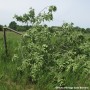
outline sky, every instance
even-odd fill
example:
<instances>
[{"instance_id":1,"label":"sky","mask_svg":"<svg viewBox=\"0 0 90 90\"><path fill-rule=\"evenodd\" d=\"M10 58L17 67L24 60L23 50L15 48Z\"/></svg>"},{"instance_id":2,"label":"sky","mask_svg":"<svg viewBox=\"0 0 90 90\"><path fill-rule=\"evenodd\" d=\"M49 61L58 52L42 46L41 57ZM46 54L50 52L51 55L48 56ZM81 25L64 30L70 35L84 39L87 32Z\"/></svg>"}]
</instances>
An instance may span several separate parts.
<instances>
[{"instance_id":1,"label":"sky","mask_svg":"<svg viewBox=\"0 0 90 90\"><path fill-rule=\"evenodd\" d=\"M16 20L12 18L14 17L12 16L16 15L14 14L21 15L27 12L28 12L29 8L31 7L35 9L36 11L36 13L38 13L45 7L51 5L55 5L57 7L57 11L54 14L54 20L52 22L46 23L51 26L53 25L54 26L60 26L65 22L69 22L67 23L73 22L75 26L78 26L84 28L90 28L90 0L0 0L0 24L3 25L9 25L10 22Z\"/></svg>"}]
</instances>

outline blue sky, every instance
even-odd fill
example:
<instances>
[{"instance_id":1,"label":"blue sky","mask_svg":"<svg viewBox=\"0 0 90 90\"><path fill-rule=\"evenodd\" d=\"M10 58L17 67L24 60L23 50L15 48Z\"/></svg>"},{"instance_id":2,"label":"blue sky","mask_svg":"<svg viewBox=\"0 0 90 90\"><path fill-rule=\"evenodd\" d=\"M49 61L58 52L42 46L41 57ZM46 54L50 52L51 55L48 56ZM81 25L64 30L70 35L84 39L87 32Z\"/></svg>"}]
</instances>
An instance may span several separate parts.
<instances>
[{"instance_id":1,"label":"blue sky","mask_svg":"<svg viewBox=\"0 0 90 90\"><path fill-rule=\"evenodd\" d=\"M56 26L60 25L58 26L62 25L63 22L72 22L76 25L75 26L85 27L84 28L90 27L90 0L0 0L0 24L5 25L5 24L8 25L11 21L15 20L13 18L14 14L22 15L24 13L28 11L30 7L32 7L36 10L36 14L37 13L43 9L45 7L50 5L54 5L57 6L57 12L54 13L54 18L53 22L47 23L47 24L51 25L55 25L53 26L58 25Z\"/></svg>"}]
</instances>

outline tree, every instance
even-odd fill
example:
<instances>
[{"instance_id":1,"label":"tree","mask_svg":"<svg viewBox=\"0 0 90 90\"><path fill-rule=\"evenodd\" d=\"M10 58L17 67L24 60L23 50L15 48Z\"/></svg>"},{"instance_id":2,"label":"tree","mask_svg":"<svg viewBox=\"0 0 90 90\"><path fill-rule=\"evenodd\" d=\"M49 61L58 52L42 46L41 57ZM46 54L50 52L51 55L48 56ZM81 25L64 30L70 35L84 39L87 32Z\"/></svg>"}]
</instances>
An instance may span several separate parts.
<instances>
[{"instance_id":1,"label":"tree","mask_svg":"<svg viewBox=\"0 0 90 90\"><path fill-rule=\"evenodd\" d=\"M3 29L3 26L1 24L0 26L0 31L4 30Z\"/></svg>"},{"instance_id":2,"label":"tree","mask_svg":"<svg viewBox=\"0 0 90 90\"><path fill-rule=\"evenodd\" d=\"M14 16L14 17L17 21L27 24L27 27L29 23L32 25L37 25L38 23L38 25L42 23L40 22L49 21L53 20L53 14L51 14L57 10L57 8L56 7L52 5L53 6L48 6L46 7L42 10L40 12L36 17L35 12L36 11L32 8L29 9L31 10L27 11L29 12L19 16L17 15ZM48 12L47 13L42 11L46 10L44 9L48 9ZM43 13L42 14L42 12L43 12Z\"/></svg>"},{"instance_id":3,"label":"tree","mask_svg":"<svg viewBox=\"0 0 90 90\"><path fill-rule=\"evenodd\" d=\"M15 15L14 17L17 21L27 24L27 27L29 22L32 24L36 21L34 20L35 14L34 9L30 8L29 12L24 14L21 16Z\"/></svg>"},{"instance_id":4,"label":"tree","mask_svg":"<svg viewBox=\"0 0 90 90\"><path fill-rule=\"evenodd\" d=\"M86 28L85 32L89 33L90 32L90 28Z\"/></svg>"},{"instance_id":5,"label":"tree","mask_svg":"<svg viewBox=\"0 0 90 90\"><path fill-rule=\"evenodd\" d=\"M11 23L10 21L9 28L16 30L17 28L17 23L15 21L12 21Z\"/></svg>"},{"instance_id":6,"label":"tree","mask_svg":"<svg viewBox=\"0 0 90 90\"><path fill-rule=\"evenodd\" d=\"M83 35L83 32L78 30L76 31L74 27L73 28L73 23L69 24L68 23L64 23L61 28L61 30L59 29L52 30L47 26L41 26L42 22L46 21L50 21L53 20L53 16L52 11L56 10L57 9L53 6L52 6L47 10L49 11L41 13L44 9L36 16L33 18L32 19L36 21L31 21L31 19L30 20L31 24L33 22L33 27L26 32L23 36L21 43L20 43L16 53L13 58L12 60L15 61L17 61L16 60L20 62L20 64L17 63L18 68L17 69L21 74L20 79L22 75L23 76L26 77L26 82L28 82L30 81L37 84L39 88L38 90L53 90L55 86L61 86L59 87L70 86L77 86L79 82L81 86L82 85L86 85L82 82L80 82L80 80L81 78L81 81L85 81L88 77L90 73L90 64L89 66L90 58L90 43L88 39L89 38L85 38L86 35ZM30 18L32 17L31 15ZM27 76L24 76L25 75ZM83 78L85 79L82 79ZM53 89L50 89L51 88Z\"/></svg>"}]
</instances>

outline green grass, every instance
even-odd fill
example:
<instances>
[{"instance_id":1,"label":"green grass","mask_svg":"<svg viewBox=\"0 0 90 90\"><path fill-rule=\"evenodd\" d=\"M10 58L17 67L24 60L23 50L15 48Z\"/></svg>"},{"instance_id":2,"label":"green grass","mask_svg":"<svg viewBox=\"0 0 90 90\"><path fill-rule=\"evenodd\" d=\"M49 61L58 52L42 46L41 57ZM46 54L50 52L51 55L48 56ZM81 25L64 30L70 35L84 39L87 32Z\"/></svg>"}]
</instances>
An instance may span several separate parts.
<instances>
[{"instance_id":1,"label":"green grass","mask_svg":"<svg viewBox=\"0 0 90 90\"><path fill-rule=\"evenodd\" d=\"M12 58L15 52L16 46L17 48L19 41L20 43L21 37L22 36L15 34L17 33L10 32L6 32L7 42L8 55L6 58L4 46L3 36L3 32L0 32L0 90L33 90L33 85L26 85L22 82L20 76L18 79L17 70L17 63L13 62L12 63ZM19 61L18 62L19 64Z\"/></svg>"}]
</instances>

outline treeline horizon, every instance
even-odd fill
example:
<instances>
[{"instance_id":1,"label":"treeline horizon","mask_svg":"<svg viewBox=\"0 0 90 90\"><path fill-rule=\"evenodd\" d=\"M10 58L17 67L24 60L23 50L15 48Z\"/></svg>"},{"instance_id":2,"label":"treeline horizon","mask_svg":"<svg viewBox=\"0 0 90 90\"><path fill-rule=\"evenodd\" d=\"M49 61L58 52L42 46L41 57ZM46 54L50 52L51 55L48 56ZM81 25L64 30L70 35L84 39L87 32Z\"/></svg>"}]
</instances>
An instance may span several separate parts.
<instances>
[{"instance_id":1,"label":"treeline horizon","mask_svg":"<svg viewBox=\"0 0 90 90\"><path fill-rule=\"evenodd\" d=\"M8 27L17 31L22 31L20 32L25 31L26 31L31 28L32 28L32 25L20 25L15 22L16 21L11 21L8 26L6 25L2 25L0 23L0 31L3 31L2 27L3 29L3 26L6 27ZM78 30L86 32L90 32L90 28L88 27L89 28L84 28L77 26L72 27L77 30ZM61 28L62 26L63 25L59 26L60 25L56 26L47 26L46 24L44 25L39 25L43 27L44 26L55 29ZM67 22L66 24L68 24ZM73 22L73 24L74 24L74 23Z\"/></svg>"}]
</instances>

